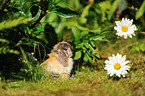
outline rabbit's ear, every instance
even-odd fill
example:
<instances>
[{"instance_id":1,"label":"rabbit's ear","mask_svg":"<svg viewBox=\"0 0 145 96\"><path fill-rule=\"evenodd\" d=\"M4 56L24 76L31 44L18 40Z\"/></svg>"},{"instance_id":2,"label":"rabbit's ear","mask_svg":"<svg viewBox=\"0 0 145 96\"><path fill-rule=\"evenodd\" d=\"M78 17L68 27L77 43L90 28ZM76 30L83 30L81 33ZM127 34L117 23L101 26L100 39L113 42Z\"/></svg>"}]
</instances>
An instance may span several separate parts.
<instances>
[{"instance_id":1,"label":"rabbit's ear","mask_svg":"<svg viewBox=\"0 0 145 96\"><path fill-rule=\"evenodd\" d=\"M69 66L68 65L68 59L66 55L68 53L64 53L66 52L60 49L58 49L58 59L59 63L60 63L65 67Z\"/></svg>"}]
</instances>

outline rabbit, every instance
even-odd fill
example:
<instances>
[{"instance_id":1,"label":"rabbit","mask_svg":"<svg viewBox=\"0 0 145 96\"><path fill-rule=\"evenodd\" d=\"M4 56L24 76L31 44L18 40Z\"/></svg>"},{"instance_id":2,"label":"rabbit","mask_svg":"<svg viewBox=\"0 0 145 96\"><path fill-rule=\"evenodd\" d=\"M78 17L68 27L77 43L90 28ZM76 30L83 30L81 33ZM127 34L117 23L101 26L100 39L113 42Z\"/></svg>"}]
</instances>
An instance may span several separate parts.
<instances>
[{"instance_id":1,"label":"rabbit","mask_svg":"<svg viewBox=\"0 0 145 96\"><path fill-rule=\"evenodd\" d=\"M73 53L72 54L72 49L70 44L66 42L59 42L59 43L55 45L51 51L51 53L47 55L50 57L39 66L41 66L48 72L55 74L59 74L60 76L64 78L65 77L69 77L70 74L73 67L73 59L71 58Z\"/></svg>"}]
</instances>

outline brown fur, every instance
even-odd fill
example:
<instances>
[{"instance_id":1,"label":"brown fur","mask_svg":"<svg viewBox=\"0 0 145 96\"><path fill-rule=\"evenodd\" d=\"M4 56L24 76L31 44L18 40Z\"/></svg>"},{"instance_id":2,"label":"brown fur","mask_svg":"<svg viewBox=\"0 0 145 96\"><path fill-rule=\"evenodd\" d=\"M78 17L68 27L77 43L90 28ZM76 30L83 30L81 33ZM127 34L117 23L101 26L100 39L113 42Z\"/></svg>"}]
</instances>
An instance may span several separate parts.
<instances>
[{"instance_id":1,"label":"brown fur","mask_svg":"<svg viewBox=\"0 0 145 96\"><path fill-rule=\"evenodd\" d=\"M72 54L72 52L71 45L69 43L65 42L58 42L60 43L56 44L50 54L48 54L49 58L40 65L47 71L55 74L60 74L62 76L64 74L65 74L69 75L72 69L73 65L73 59L71 58Z\"/></svg>"}]
</instances>

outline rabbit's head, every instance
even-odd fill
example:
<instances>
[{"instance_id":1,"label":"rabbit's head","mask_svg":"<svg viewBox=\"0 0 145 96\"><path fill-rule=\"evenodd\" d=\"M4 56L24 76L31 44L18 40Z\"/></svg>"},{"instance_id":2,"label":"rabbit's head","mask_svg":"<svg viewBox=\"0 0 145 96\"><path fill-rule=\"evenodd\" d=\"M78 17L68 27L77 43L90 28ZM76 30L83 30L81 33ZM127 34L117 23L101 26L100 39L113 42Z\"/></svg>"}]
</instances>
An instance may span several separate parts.
<instances>
[{"instance_id":1,"label":"rabbit's head","mask_svg":"<svg viewBox=\"0 0 145 96\"><path fill-rule=\"evenodd\" d=\"M55 45L52 51L53 52L58 53L59 55L60 52L66 55L67 57L71 57L73 53L72 54L72 49L70 44L66 42L59 42L59 43ZM61 52L61 51L62 51L63 52Z\"/></svg>"},{"instance_id":2,"label":"rabbit's head","mask_svg":"<svg viewBox=\"0 0 145 96\"><path fill-rule=\"evenodd\" d=\"M42 63L41 66L42 66L49 72L51 72L55 74L55 73L58 74L60 74L63 78L63 74L64 75L68 76L70 73L73 67L73 59L71 58L72 54L72 49L70 44L66 42L60 42L54 46L53 49L49 55L48 53L49 58Z\"/></svg>"},{"instance_id":3,"label":"rabbit's head","mask_svg":"<svg viewBox=\"0 0 145 96\"><path fill-rule=\"evenodd\" d=\"M58 54L58 57L57 58L60 63L65 67L67 67L69 64L69 59L72 55L72 49L70 44L66 42L59 42L59 43L55 45L52 51L52 53L54 53Z\"/></svg>"}]
</instances>

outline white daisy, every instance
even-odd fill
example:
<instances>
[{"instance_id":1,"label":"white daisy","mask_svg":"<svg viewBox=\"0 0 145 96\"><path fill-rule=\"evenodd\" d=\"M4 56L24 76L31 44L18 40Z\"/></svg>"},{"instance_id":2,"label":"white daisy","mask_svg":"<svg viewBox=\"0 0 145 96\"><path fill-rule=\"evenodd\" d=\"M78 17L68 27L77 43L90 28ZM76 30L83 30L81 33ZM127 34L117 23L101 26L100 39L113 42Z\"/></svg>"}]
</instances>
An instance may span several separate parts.
<instances>
[{"instance_id":1,"label":"white daisy","mask_svg":"<svg viewBox=\"0 0 145 96\"><path fill-rule=\"evenodd\" d=\"M110 59L105 61L106 64L104 69L107 70L108 73L106 73L111 75L109 76L114 76L112 75L116 74L116 76L121 77L121 74L124 78L126 76L124 75L128 72L126 71L131 69L128 69L131 67L127 65L125 65L131 61L126 60L126 56L125 54L122 58L122 55L118 53L115 57L114 53L111 58L111 56L107 58Z\"/></svg>"},{"instance_id":2,"label":"white daisy","mask_svg":"<svg viewBox=\"0 0 145 96\"><path fill-rule=\"evenodd\" d=\"M123 17L121 22L119 21L115 21L115 22L117 26L114 27L114 29L118 32L115 34L122 37L123 35L125 39L127 39L128 35L131 39L133 34L135 37L134 31L138 30L137 29L136 26L131 23L133 23L133 19L131 19L131 20L126 18L124 19Z\"/></svg>"}]
</instances>

